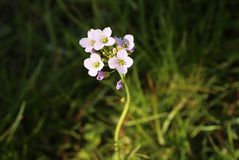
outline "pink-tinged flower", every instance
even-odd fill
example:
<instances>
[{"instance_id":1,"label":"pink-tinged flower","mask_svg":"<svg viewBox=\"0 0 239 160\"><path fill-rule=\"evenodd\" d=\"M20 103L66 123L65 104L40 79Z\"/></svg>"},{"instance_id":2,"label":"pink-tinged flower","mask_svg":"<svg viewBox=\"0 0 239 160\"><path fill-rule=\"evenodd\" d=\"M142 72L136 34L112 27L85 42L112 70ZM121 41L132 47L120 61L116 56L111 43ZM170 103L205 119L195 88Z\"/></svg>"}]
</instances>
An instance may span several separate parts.
<instances>
[{"instance_id":1,"label":"pink-tinged flower","mask_svg":"<svg viewBox=\"0 0 239 160\"><path fill-rule=\"evenodd\" d=\"M99 32L98 28L97 30L92 29L88 31L87 34L88 37L86 38L82 38L79 42L80 45L84 48L85 48L85 51L88 52L92 52L95 46L95 41L96 43L94 36Z\"/></svg>"},{"instance_id":2,"label":"pink-tinged flower","mask_svg":"<svg viewBox=\"0 0 239 160\"><path fill-rule=\"evenodd\" d=\"M111 37L112 31L110 27L105 28L102 32L101 30L97 30L94 34L94 36L95 40L96 40L94 49L96 50L100 50L101 49L105 46L111 46L115 43L115 39Z\"/></svg>"},{"instance_id":3,"label":"pink-tinged flower","mask_svg":"<svg viewBox=\"0 0 239 160\"><path fill-rule=\"evenodd\" d=\"M118 51L116 56L113 57L108 60L108 64L110 69L115 69L121 74L126 74L129 67L131 67L133 63L133 59L129 57L127 51L122 49Z\"/></svg>"},{"instance_id":4,"label":"pink-tinged flower","mask_svg":"<svg viewBox=\"0 0 239 160\"><path fill-rule=\"evenodd\" d=\"M135 45L134 42L134 37L132 35L128 34L124 36L122 40L122 38L115 37L115 41L118 46L125 49L129 51L132 51Z\"/></svg>"},{"instance_id":5,"label":"pink-tinged flower","mask_svg":"<svg viewBox=\"0 0 239 160\"><path fill-rule=\"evenodd\" d=\"M116 89L119 90L123 88L123 84L122 80L119 80L116 85Z\"/></svg>"},{"instance_id":6,"label":"pink-tinged flower","mask_svg":"<svg viewBox=\"0 0 239 160\"><path fill-rule=\"evenodd\" d=\"M103 68L104 64L101 59L101 57L97 54L93 53L89 56L91 57L84 60L84 66L89 70L88 73L90 76L95 77L97 75L98 71L99 71Z\"/></svg>"}]
</instances>

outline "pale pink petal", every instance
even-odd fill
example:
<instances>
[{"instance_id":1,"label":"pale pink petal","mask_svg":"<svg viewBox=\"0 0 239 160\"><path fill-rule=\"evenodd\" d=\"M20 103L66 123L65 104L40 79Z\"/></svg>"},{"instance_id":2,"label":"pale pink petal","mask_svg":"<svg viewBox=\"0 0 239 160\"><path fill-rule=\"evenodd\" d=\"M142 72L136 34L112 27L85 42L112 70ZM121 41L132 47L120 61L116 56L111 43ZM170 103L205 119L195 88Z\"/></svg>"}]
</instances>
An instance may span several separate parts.
<instances>
[{"instance_id":1,"label":"pale pink petal","mask_svg":"<svg viewBox=\"0 0 239 160\"><path fill-rule=\"evenodd\" d=\"M94 62L101 61L101 58L98 54L92 53L90 56L91 61Z\"/></svg>"},{"instance_id":2,"label":"pale pink petal","mask_svg":"<svg viewBox=\"0 0 239 160\"><path fill-rule=\"evenodd\" d=\"M85 48L85 52L91 52L93 48L92 46Z\"/></svg>"},{"instance_id":3,"label":"pale pink petal","mask_svg":"<svg viewBox=\"0 0 239 160\"><path fill-rule=\"evenodd\" d=\"M110 27L108 27L103 30L104 34L108 37L110 37L112 33L112 31Z\"/></svg>"},{"instance_id":4,"label":"pale pink petal","mask_svg":"<svg viewBox=\"0 0 239 160\"><path fill-rule=\"evenodd\" d=\"M100 42L102 38L103 36L104 38L104 34L102 30L98 29L94 30L93 34L93 38L96 42Z\"/></svg>"},{"instance_id":5,"label":"pale pink petal","mask_svg":"<svg viewBox=\"0 0 239 160\"><path fill-rule=\"evenodd\" d=\"M93 37L94 29L90 29L87 33L87 35L89 39L93 39Z\"/></svg>"},{"instance_id":6,"label":"pale pink petal","mask_svg":"<svg viewBox=\"0 0 239 160\"><path fill-rule=\"evenodd\" d=\"M123 44L123 39L122 38L114 37L115 41L117 45L122 46Z\"/></svg>"},{"instance_id":7,"label":"pale pink petal","mask_svg":"<svg viewBox=\"0 0 239 160\"><path fill-rule=\"evenodd\" d=\"M87 38L82 38L79 42L80 45L84 48L91 46L90 45L90 40Z\"/></svg>"},{"instance_id":8,"label":"pale pink petal","mask_svg":"<svg viewBox=\"0 0 239 160\"><path fill-rule=\"evenodd\" d=\"M109 36L108 41L105 45L106 46L111 46L115 43L115 39L111 37L110 38Z\"/></svg>"},{"instance_id":9,"label":"pale pink petal","mask_svg":"<svg viewBox=\"0 0 239 160\"><path fill-rule=\"evenodd\" d=\"M91 60L89 59L91 58L88 58L84 60L84 64L85 68L90 69L92 64Z\"/></svg>"},{"instance_id":10,"label":"pale pink petal","mask_svg":"<svg viewBox=\"0 0 239 160\"><path fill-rule=\"evenodd\" d=\"M134 37L132 35L128 34L124 36L124 39L126 39L130 42L128 43L133 43L134 41Z\"/></svg>"},{"instance_id":11,"label":"pale pink petal","mask_svg":"<svg viewBox=\"0 0 239 160\"><path fill-rule=\"evenodd\" d=\"M127 46L127 50L132 50L134 48L135 44L133 43L129 43L128 48Z\"/></svg>"},{"instance_id":12,"label":"pale pink petal","mask_svg":"<svg viewBox=\"0 0 239 160\"><path fill-rule=\"evenodd\" d=\"M113 57L108 60L108 64L110 69L114 69L118 66L117 59L116 57Z\"/></svg>"},{"instance_id":13,"label":"pale pink petal","mask_svg":"<svg viewBox=\"0 0 239 160\"><path fill-rule=\"evenodd\" d=\"M128 56L128 54L126 50L122 49L118 51L117 54L117 58L124 58Z\"/></svg>"},{"instance_id":14,"label":"pale pink petal","mask_svg":"<svg viewBox=\"0 0 239 160\"><path fill-rule=\"evenodd\" d=\"M101 60L100 62L100 66L99 64L98 70L101 70L104 66L104 64Z\"/></svg>"},{"instance_id":15,"label":"pale pink petal","mask_svg":"<svg viewBox=\"0 0 239 160\"><path fill-rule=\"evenodd\" d=\"M128 44L127 48L125 49L129 50L132 50L133 49L135 44L134 43L134 37L132 35L128 34L126 35L125 35L123 40Z\"/></svg>"},{"instance_id":16,"label":"pale pink petal","mask_svg":"<svg viewBox=\"0 0 239 160\"><path fill-rule=\"evenodd\" d=\"M92 69L88 71L88 74L93 77L95 77L97 75L98 71L99 70Z\"/></svg>"},{"instance_id":17,"label":"pale pink petal","mask_svg":"<svg viewBox=\"0 0 239 160\"><path fill-rule=\"evenodd\" d=\"M94 49L97 50L99 50L103 48L104 47L103 43L99 42L101 41L96 41L94 45Z\"/></svg>"},{"instance_id":18,"label":"pale pink petal","mask_svg":"<svg viewBox=\"0 0 239 160\"><path fill-rule=\"evenodd\" d=\"M119 66L116 68L119 73L122 74L126 74L127 72L127 67L123 66Z\"/></svg>"},{"instance_id":19,"label":"pale pink petal","mask_svg":"<svg viewBox=\"0 0 239 160\"><path fill-rule=\"evenodd\" d=\"M125 62L126 62L125 66L128 68L132 66L133 62L133 59L129 57L127 57L126 59L125 57Z\"/></svg>"}]
</instances>

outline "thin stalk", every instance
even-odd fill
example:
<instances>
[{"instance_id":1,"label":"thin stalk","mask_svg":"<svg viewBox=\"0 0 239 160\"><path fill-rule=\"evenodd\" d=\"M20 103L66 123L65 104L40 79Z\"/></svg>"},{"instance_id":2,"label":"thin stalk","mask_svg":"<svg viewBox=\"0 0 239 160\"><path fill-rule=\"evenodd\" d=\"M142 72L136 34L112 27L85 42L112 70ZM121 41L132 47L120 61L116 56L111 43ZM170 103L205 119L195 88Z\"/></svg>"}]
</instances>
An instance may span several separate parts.
<instances>
[{"instance_id":1,"label":"thin stalk","mask_svg":"<svg viewBox=\"0 0 239 160\"><path fill-rule=\"evenodd\" d=\"M122 81L124 85L126 92L126 102L122 113L116 127L114 137L115 144L114 149L117 155L117 160L121 160L120 152L119 143L119 133L122 127L122 125L126 117L127 113L129 109L130 103L130 92L126 81L124 75L120 75Z\"/></svg>"}]
</instances>

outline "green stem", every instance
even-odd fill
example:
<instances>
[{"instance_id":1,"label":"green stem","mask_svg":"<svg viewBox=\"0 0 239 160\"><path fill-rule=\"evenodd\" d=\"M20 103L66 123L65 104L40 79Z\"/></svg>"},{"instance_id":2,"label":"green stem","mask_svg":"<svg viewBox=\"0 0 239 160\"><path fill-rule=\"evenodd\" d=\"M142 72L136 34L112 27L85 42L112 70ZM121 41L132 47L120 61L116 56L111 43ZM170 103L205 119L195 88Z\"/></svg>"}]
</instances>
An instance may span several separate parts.
<instances>
[{"instance_id":1,"label":"green stem","mask_svg":"<svg viewBox=\"0 0 239 160\"><path fill-rule=\"evenodd\" d=\"M121 159L120 155L119 146L119 133L121 129L121 128L126 116L129 109L130 103L130 94L128 86L126 81L124 75L120 75L122 81L124 85L126 92L126 101L123 111L119 120L116 127L114 137L115 144L115 148L114 149L117 155L117 160L120 160Z\"/></svg>"}]
</instances>

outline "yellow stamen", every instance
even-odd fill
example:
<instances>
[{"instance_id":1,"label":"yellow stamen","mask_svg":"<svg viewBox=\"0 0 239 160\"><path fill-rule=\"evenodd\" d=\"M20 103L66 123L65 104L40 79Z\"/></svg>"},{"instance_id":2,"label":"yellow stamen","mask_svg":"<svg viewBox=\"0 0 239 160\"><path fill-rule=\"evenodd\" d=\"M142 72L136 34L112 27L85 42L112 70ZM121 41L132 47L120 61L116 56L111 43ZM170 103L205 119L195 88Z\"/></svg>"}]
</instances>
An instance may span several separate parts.
<instances>
[{"instance_id":1,"label":"yellow stamen","mask_svg":"<svg viewBox=\"0 0 239 160\"><path fill-rule=\"evenodd\" d=\"M94 64L93 62L93 67L96 68L98 68L100 66L100 62L95 62Z\"/></svg>"},{"instance_id":2,"label":"yellow stamen","mask_svg":"<svg viewBox=\"0 0 239 160\"><path fill-rule=\"evenodd\" d=\"M107 43L108 41L108 37L105 37L101 39L102 44L103 43Z\"/></svg>"},{"instance_id":3,"label":"yellow stamen","mask_svg":"<svg viewBox=\"0 0 239 160\"><path fill-rule=\"evenodd\" d=\"M117 62L119 65L125 65L125 61L122 59L118 59Z\"/></svg>"}]
</instances>

